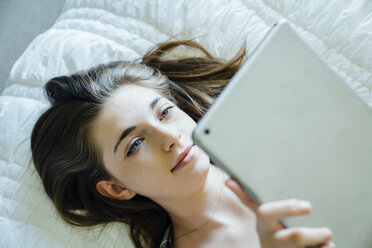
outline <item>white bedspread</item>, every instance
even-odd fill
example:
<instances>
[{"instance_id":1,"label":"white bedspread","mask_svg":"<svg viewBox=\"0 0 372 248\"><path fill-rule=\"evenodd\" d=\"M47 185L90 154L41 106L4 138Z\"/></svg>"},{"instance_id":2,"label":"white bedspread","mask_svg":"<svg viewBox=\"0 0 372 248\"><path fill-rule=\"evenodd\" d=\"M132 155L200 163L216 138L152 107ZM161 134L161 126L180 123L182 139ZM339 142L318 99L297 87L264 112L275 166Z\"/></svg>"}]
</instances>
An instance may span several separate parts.
<instances>
[{"instance_id":1,"label":"white bedspread","mask_svg":"<svg viewBox=\"0 0 372 248\"><path fill-rule=\"evenodd\" d=\"M30 135L33 125L38 117L47 106L42 94L42 86L49 79L55 76L74 72L100 63L118 60L131 60L142 56L150 47L175 35L179 39L194 38L217 56L228 58L233 57L245 40L248 52L252 51L274 22L283 17L288 19L300 34L356 91L372 107L372 1L366 0L322 0L318 1L296 0L103 0L67 0L63 12L53 27L37 37L13 66L7 85L0 100L0 247L131 247L131 243L126 233L126 227L122 224L111 224L104 228L73 228L62 221L44 192L39 178L32 164L30 148Z\"/></svg>"}]
</instances>

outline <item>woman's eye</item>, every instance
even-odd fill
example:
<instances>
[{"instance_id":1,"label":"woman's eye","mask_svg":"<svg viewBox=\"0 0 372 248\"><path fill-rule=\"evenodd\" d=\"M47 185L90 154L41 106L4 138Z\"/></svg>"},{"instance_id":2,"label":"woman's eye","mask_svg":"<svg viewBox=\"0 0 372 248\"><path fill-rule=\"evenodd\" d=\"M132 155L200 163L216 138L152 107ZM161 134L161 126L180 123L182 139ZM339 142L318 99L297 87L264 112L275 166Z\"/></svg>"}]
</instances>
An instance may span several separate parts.
<instances>
[{"instance_id":1,"label":"woman's eye","mask_svg":"<svg viewBox=\"0 0 372 248\"><path fill-rule=\"evenodd\" d=\"M171 107L172 108L175 106L172 106L168 107L164 110L163 111L161 114L160 119L161 120L162 120L167 116L168 116L171 111Z\"/></svg>"},{"instance_id":2,"label":"woman's eye","mask_svg":"<svg viewBox=\"0 0 372 248\"><path fill-rule=\"evenodd\" d=\"M143 141L141 139L137 139L131 146L127 154L127 158L128 157L134 153L134 152L138 150L141 145Z\"/></svg>"}]
</instances>

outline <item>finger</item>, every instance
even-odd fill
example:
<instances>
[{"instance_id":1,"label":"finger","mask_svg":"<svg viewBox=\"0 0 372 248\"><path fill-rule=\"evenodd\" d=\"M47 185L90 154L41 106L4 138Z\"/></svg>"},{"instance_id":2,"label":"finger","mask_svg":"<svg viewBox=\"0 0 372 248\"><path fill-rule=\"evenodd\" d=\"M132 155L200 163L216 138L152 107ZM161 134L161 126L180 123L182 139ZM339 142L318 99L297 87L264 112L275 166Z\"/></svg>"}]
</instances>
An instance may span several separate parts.
<instances>
[{"instance_id":1,"label":"finger","mask_svg":"<svg viewBox=\"0 0 372 248\"><path fill-rule=\"evenodd\" d=\"M289 243L294 244L298 246L310 246L314 245L325 244L331 240L332 236L332 231L328 228L318 228L298 227L294 227L292 228L282 229L274 233L274 237L278 242Z\"/></svg>"},{"instance_id":2,"label":"finger","mask_svg":"<svg viewBox=\"0 0 372 248\"><path fill-rule=\"evenodd\" d=\"M329 242L319 247L320 248L336 248L336 246L333 242Z\"/></svg>"},{"instance_id":3,"label":"finger","mask_svg":"<svg viewBox=\"0 0 372 248\"><path fill-rule=\"evenodd\" d=\"M239 184L237 181L232 178L228 178L225 183L239 198L242 202L253 210L256 211L259 205L249 196Z\"/></svg>"},{"instance_id":4,"label":"finger","mask_svg":"<svg viewBox=\"0 0 372 248\"><path fill-rule=\"evenodd\" d=\"M257 210L257 213L265 220L270 221L275 220L279 220L290 217L302 215L306 215L311 213L311 206L310 202L296 199L289 200L285 200L281 201L269 202L261 204Z\"/></svg>"}]
</instances>

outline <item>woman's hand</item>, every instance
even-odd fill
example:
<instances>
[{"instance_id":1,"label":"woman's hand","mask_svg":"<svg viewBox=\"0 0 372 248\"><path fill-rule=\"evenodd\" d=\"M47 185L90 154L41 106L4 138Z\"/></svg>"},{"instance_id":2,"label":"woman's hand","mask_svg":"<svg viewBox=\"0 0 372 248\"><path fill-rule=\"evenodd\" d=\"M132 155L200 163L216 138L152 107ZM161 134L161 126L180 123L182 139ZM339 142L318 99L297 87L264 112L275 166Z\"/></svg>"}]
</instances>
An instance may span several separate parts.
<instances>
[{"instance_id":1,"label":"woman's hand","mask_svg":"<svg viewBox=\"0 0 372 248\"><path fill-rule=\"evenodd\" d=\"M230 178L226 181L226 185L234 192L235 192L242 202L253 210L257 216L257 230L259 235L262 248L295 248L312 246L322 248L328 248L335 247L334 243L330 242L332 235L331 229L325 228L294 227L284 228L278 221L290 217L310 214L311 210L311 206L309 202L300 200L288 200L264 203L259 205L246 193L236 181Z\"/></svg>"}]
</instances>

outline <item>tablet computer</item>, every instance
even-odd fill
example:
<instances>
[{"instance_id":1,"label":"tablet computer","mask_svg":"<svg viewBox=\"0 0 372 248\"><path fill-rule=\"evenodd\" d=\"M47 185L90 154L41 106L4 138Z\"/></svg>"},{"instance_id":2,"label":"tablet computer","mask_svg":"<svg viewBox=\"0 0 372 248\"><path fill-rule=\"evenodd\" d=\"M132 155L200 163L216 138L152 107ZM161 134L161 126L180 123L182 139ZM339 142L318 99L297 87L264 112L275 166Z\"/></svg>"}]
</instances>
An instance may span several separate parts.
<instances>
[{"instance_id":1,"label":"tablet computer","mask_svg":"<svg viewBox=\"0 0 372 248\"><path fill-rule=\"evenodd\" d=\"M194 142L208 154L213 162L239 181L245 189L258 203L292 198L308 200L312 203L313 210L311 215L286 219L283 223L290 226L310 226L319 227L326 226L332 229L337 247L372 247L372 110L340 76L322 60L294 30L288 22L282 20L275 25L245 62L200 121L193 133Z\"/></svg>"}]
</instances>

